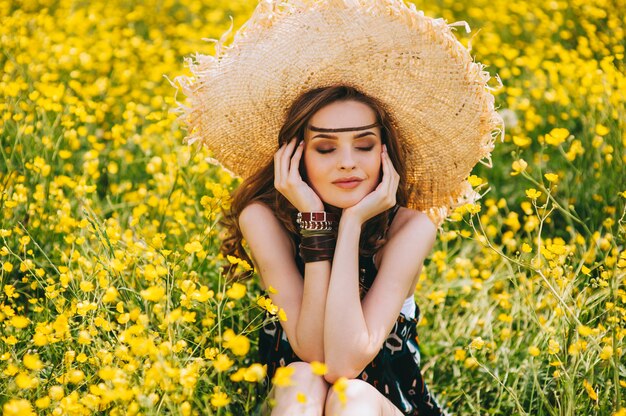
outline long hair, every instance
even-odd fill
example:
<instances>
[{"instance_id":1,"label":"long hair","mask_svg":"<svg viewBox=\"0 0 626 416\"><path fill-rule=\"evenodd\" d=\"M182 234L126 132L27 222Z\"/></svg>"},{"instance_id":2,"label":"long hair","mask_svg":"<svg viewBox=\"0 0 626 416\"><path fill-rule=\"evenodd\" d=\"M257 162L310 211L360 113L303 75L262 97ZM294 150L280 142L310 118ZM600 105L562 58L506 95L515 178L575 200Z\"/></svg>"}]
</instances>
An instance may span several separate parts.
<instances>
[{"instance_id":1,"label":"long hair","mask_svg":"<svg viewBox=\"0 0 626 416\"><path fill-rule=\"evenodd\" d=\"M304 139L305 130L309 120L318 110L331 103L341 101L356 101L366 104L375 112L378 122L381 126L381 134L382 144L386 144L389 157L400 178L396 196L396 204L405 205L407 200L406 173L403 151L399 144L397 134L389 115L378 101L351 87L345 86L332 86L309 90L298 97L288 110L286 120L279 133L276 150L295 136L298 143ZM242 243L243 238L238 221L239 215L246 206L255 201L263 202L272 209L276 217L287 231L291 239L293 249L297 251L296 242L300 240L295 220L297 210L283 195L274 188L274 158L266 165L260 168L256 173L245 179L233 193L230 208L224 211L221 223L226 232L219 251L225 256L231 255L247 261L252 266L251 260ZM372 255L386 242L389 214L388 209L368 220L362 228L359 255L364 256ZM249 277L251 273L237 275L233 266L227 272L228 278L237 280ZM342 214L340 209L324 204L326 211ZM303 180L307 181L304 165L301 160L300 171Z\"/></svg>"}]
</instances>

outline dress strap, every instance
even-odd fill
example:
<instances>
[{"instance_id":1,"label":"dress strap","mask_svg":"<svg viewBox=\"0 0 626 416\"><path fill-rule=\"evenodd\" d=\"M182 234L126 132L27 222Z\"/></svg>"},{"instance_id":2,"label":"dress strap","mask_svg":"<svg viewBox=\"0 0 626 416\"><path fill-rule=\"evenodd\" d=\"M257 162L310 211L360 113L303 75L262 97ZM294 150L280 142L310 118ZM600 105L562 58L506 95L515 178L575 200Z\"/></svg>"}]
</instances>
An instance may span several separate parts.
<instances>
[{"instance_id":1,"label":"dress strap","mask_svg":"<svg viewBox=\"0 0 626 416\"><path fill-rule=\"evenodd\" d=\"M387 226L389 227L393 221L394 218L400 207L400 205L396 204L395 206L391 208L391 210L389 214L388 222Z\"/></svg>"},{"instance_id":2,"label":"dress strap","mask_svg":"<svg viewBox=\"0 0 626 416\"><path fill-rule=\"evenodd\" d=\"M360 283L362 297L369 289L372 285L378 271L375 264L374 257L375 253L370 256L366 257L359 257L360 271L360 275L359 279ZM387 225L387 229L391 224L400 206L396 205L390 209Z\"/></svg>"}]
</instances>

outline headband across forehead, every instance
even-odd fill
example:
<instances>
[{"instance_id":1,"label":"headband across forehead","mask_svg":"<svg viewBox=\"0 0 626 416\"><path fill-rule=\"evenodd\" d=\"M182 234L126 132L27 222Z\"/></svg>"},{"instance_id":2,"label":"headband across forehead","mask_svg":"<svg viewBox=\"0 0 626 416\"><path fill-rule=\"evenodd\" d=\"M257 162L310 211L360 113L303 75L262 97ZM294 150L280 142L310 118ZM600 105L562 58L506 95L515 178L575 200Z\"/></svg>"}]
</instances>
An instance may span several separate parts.
<instances>
[{"instance_id":1,"label":"headband across forehead","mask_svg":"<svg viewBox=\"0 0 626 416\"><path fill-rule=\"evenodd\" d=\"M312 125L307 126L308 129L312 131L319 132L328 132L326 133L335 132L342 132L355 131L364 130L377 127L381 127L379 123L375 123L369 125L357 127L353 127L337 128L334 129L330 128L322 128L311 126Z\"/></svg>"}]
</instances>

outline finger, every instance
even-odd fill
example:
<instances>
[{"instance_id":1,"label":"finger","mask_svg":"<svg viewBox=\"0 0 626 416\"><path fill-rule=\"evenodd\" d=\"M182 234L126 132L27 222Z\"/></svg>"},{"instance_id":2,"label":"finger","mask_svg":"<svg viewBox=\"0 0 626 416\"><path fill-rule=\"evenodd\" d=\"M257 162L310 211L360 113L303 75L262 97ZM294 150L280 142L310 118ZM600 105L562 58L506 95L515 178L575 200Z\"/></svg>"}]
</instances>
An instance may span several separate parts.
<instances>
[{"instance_id":1,"label":"finger","mask_svg":"<svg viewBox=\"0 0 626 416\"><path fill-rule=\"evenodd\" d=\"M294 176L300 176L299 171L300 161L303 154L304 148L304 141L301 141L296 148L296 149L291 159L289 175Z\"/></svg>"},{"instance_id":2,"label":"finger","mask_svg":"<svg viewBox=\"0 0 626 416\"><path fill-rule=\"evenodd\" d=\"M390 184L392 177L389 164L390 161L388 155L385 150L386 149L382 148L384 149L381 156L382 162L382 164L383 174L381 183L383 184L385 192L388 193Z\"/></svg>"},{"instance_id":3,"label":"finger","mask_svg":"<svg viewBox=\"0 0 626 416\"><path fill-rule=\"evenodd\" d=\"M289 165L290 163L293 152L293 148L295 145L296 138L292 138L286 145L283 153L281 156L281 162L284 174L288 174Z\"/></svg>"},{"instance_id":4,"label":"finger","mask_svg":"<svg viewBox=\"0 0 626 416\"><path fill-rule=\"evenodd\" d=\"M289 142L286 142L282 144L274 155L274 181L275 185L281 186L285 175L283 167L283 157Z\"/></svg>"},{"instance_id":5,"label":"finger","mask_svg":"<svg viewBox=\"0 0 626 416\"><path fill-rule=\"evenodd\" d=\"M285 180L288 176L289 170L289 165L291 153L292 144L295 139L292 139L284 145L284 149L280 156L278 163L278 168L280 171L280 177Z\"/></svg>"},{"instance_id":6,"label":"finger","mask_svg":"<svg viewBox=\"0 0 626 416\"><path fill-rule=\"evenodd\" d=\"M384 152L384 160L385 172L384 176L385 176L387 180L386 185L386 195L392 199L395 199L395 193L397 189L396 184L396 179L397 173L394 168L390 158L389 157L387 152Z\"/></svg>"}]
</instances>

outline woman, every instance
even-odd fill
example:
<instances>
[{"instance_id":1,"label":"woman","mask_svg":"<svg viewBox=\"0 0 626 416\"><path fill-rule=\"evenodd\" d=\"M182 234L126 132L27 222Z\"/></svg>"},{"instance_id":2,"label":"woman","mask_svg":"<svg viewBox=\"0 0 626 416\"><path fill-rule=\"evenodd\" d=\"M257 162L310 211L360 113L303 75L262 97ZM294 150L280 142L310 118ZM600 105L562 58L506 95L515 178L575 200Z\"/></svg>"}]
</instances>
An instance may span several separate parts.
<instances>
[{"instance_id":1,"label":"woman","mask_svg":"<svg viewBox=\"0 0 626 416\"><path fill-rule=\"evenodd\" d=\"M421 267L435 240L436 228L426 214L401 207L406 201L405 181L393 165L405 170L395 131L381 105L371 98L350 87L337 86L310 90L293 103L278 139L280 147L271 163L243 183L234 194L230 220L237 218L241 232L230 222L234 237L226 242L226 253L248 258L241 244L241 237L246 239L263 288L273 287L272 302L284 309L288 318L285 322L267 324L260 333L260 350L270 378L279 364L294 367L294 387L276 389L274 415L307 414L366 414L442 414L421 379L415 330L416 310L413 294ZM332 242L317 253L307 253L307 241L316 238L303 226L295 233L297 213L322 212L337 213L338 220L318 237ZM329 385L340 377L348 377L345 408ZM309 363L313 361L325 362L329 371L323 378L312 373ZM306 407L297 401L300 390L307 396ZM379 367L389 367L381 374Z\"/></svg>"},{"instance_id":2,"label":"woman","mask_svg":"<svg viewBox=\"0 0 626 416\"><path fill-rule=\"evenodd\" d=\"M505 134L502 119L494 108L494 99L487 84L490 77L455 37L450 27L467 23L431 19L402 0L261 0L251 17L235 35L231 45L225 46L226 33L216 44L216 56L198 54L187 60L193 76L175 78L189 100L179 108L188 127L187 144L201 143L212 151L212 160L244 179L224 220L231 231L222 251L250 260L241 243L245 238L262 283L275 304L286 310L287 321L266 325L260 334L259 349L270 375L280 366L293 367L295 387L275 389L273 414L322 414L408 414L440 414L440 410L423 384L414 324L419 315L412 297L419 271L434 242L437 228L455 207L479 198L466 179L476 163L490 157L498 133ZM346 407L341 408L340 397L329 385L342 377L347 377ZM314 360L326 363L329 373L315 377L309 369Z\"/></svg>"}]
</instances>

